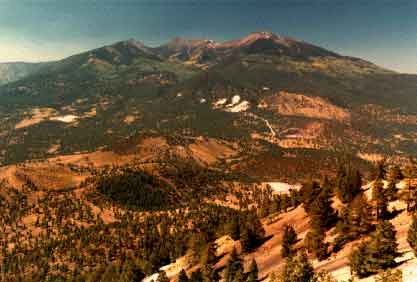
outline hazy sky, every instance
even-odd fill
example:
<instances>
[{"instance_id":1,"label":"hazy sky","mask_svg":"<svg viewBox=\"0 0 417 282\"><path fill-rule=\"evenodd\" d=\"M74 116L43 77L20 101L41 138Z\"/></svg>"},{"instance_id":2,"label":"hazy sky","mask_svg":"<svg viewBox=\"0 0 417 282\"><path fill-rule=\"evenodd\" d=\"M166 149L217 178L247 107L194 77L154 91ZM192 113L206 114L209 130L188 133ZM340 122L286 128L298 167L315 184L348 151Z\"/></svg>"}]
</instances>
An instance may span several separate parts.
<instances>
[{"instance_id":1,"label":"hazy sky","mask_svg":"<svg viewBox=\"0 0 417 282\"><path fill-rule=\"evenodd\" d=\"M246 1L242 0L135 0L54 0L0 0L0 61L39 61L59 59L72 54L128 38L134 38L148 45L154 46L163 43L176 36L212 39L221 41L241 37L252 31L270 31L304 40L346 55L360 57L400 72L417 73L417 0L269 0Z\"/></svg>"}]
</instances>

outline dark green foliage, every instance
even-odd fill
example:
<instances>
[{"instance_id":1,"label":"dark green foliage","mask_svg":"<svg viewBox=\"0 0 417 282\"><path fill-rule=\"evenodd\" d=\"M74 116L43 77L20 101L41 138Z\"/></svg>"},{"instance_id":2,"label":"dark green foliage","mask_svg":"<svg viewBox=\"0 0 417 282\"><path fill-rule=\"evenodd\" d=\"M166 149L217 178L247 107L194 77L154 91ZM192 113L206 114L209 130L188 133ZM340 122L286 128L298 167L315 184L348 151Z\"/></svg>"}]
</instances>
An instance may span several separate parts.
<instances>
[{"instance_id":1,"label":"dark green foliage","mask_svg":"<svg viewBox=\"0 0 417 282\"><path fill-rule=\"evenodd\" d=\"M208 264L202 266L202 270L203 282L215 282L220 281L220 276L216 270L214 269L212 265Z\"/></svg>"},{"instance_id":2,"label":"dark green foliage","mask_svg":"<svg viewBox=\"0 0 417 282\"><path fill-rule=\"evenodd\" d=\"M412 249L415 255L417 256L417 217L415 214L413 217L412 223L409 228L407 236L407 241Z\"/></svg>"},{"instance_id":3,"label":"dark green foliage","mask_svg":"<svg viewBox=\"0 0 417 282\"><path fill-rule=\"evenodd\" d=\"M311 223L313 228L326 230L334 225L337 221L337 212L333 209L332 204L332 195L331 191L328 186L325 188L321 189L321 191L310 204L308 209L306 210L310 218Z\"/></svg>"},{"instance_id":4,"label":"dark green foliage","mask_svg":"<svg viewBox=\"0 0 417 282\"><path fill-rule=\"evenodd\" d=\"M286 257L291 257L294 253L293 246L297 241L297 235L295 230L293 226L289 225L284 225L283 230L284 234L283 234L281 250L281 256L285 258Z\"/></svg>"},{"instance_id":5,"label":"dark green foliage","mask_svg":"<svg viewBox=\"0 0 417 282\"><path fill-rule=\"evenodd\" d=\"M359 193L355 198L342 212L340 221L338 222L337 227L338 235L335 240L335 250L339 250L343 245L358 238L362 235L369 233L373 228L372 220L373 218L371 209L366 199L366 197L363 193Z\"/></svg>"},{"instance_id":6,"label":"dark green foliage","mask_svg":"<svg viewBox=\"0 0 417 282\"><path fill-rule=\"evenodd\" d=\"M315 256L318 260L322 260L326 259L329 255L329 251L328 250L329 244L325 242L325 234L323 230L315 228L312 229L312 230L308 232L304 240L304 245L308 252L314 254Z\"/></svg>"},{"instance_id":7,"label":"dark green foliage","mask_svg":"<svg viewBox=\"0 0 417 282\"><path fill-rule=\"evenodd\" d=\"M305 184L300 190L300 194L302 198L302 200L304 204L304 208L308 213L310 209L312 204L320 193L321 193L321 188L318 182L313 182L311 183Z\"/></svg>"},{"instance_id":8,"label":"dark green foliage","mask_svg":"<svg viewBox=\"0 0 417 282\"><path fill-rule=\"evenodd\" d=\"M315 281L315 275L314 270L312 266L308 260L307 256L305 252L300 252L293 258L288 258L285 266L280 278L279 282L311 282Z\"/></svg>"},{"instance_id":9,"label":"dark green foliage","mask_svg":"<svg viewBox=\"0 0 417 282\"><path fill-rule=\"evenodd\" d=\"M244 271L241 259L239 257L235 248L234 248L231 253L228 261L226 266L224 278L225 278L225 282L243 282L244 280Z\"/></svg>"},{"instance_id":10,"label":"dark green foliage","mask_svg":"<svg viewBox=\"0 0 417 282\"><path fill-rule=\"evenodd\" d=\"M377 226L376 231L371 236L370 240L364 242L359 245L358 248L353 251L350 257L350 265L352 270L361 278L396 265L395 259L398 254L395 234L396 234L394 227L389 221L381 221Z\"/></svg>"},{"instance_id":11,"label":"dark green foliage","mask_svg":"<svg viewBox=\"0 0 417 282\"><path fill-rule=\"evenodd\" d=\"M201 256L200 264L204 266L205 265L213 265L217 261L216 252L216 244L210 241L204 249Z\"/></svg>"},{"instance_id":12,"label":"dark green foliage","mask_svg":"<svg viewBox=\"0 0 417 282\"><path fill-rule=\"evenodd\" d=\"M157 282L168 282L170 281L165 271L161 271L158 273L158 277L156 281Z\"/></svg>"},{"instance_id":13,"label":"dark green foliage","mask_svg":"<svg viewBox=\"0 0 417 282\"><path fill-rule=\"evenodd\" d=\"M384 159L377 162L373 172L373 178L376 179L386 179L387 174L386 165L386 160Z\"/></svg>"},{"instance_id":14,"label":"dark green foliage","mask_svg":"<svg viewBox=\"0 0 417 282\"><path fill-rule=\"evenodd\" d=\"M403 179L404 179L404 177L403 173L398 165L394 165L392 166L391 166L388 172L388 180L390 181L397 182Z\"/></svg>"},{"instance_id":15,"label":"dark green foliage","mask_svg":"<svg viewBox=\"0 0 417 282\"><path fill-rule=\"evenodd\" d=\"M340 200L344 203L349 203L361 192L362 180L361 176L358 170L354 170L350 168L341 167L338 172L336 178L336 192Z\"/></svg>"},{"instance_id":16,"label":"dark green foliage","mask_svg":"<svg viewBox=\"0 0 417 282\"><path fill-rule=\"evenodd\" d=\"M179 274L177 281L178 282L189 282L189 279L185 271L183 270L185 269L182 269Z\"/></svg>"},{"instance_id":17,"label":"dark green foliage","mask_svg":"<svg viewBox=\"0 0 417 282\"><path fill-rule=\"evenodd\" d=\"M382 273L376 277L375 282L403 282L403 275L401 270L397 270L393 271L389 270L387 271Z\"/></svg>"},{"instance_id":18,"label":"dark green foliage","mask_svg":"<svg viewBox=\"0 0 417 282\"><path fill-rule=\"evenodd\" d=\"M255 259L252 259L249 269L249 272L247 276L246 282L254 282L258 281L258 276L259 272L257 264Z\"/></svg>"},{"instance_id":19,"label":"dark green foliage","mask_svg":"<svg viewBox=\"0 0 417 282\"><path fill-rule=\"evenodd\" d=\"M125 206L141 210L157 210L171 206L175 201L175 195L171 187L145 172L127 168L115 169L104 172L98 176L96 182L97 186L97 190L108 198Z\"/></svg>"},{"instance_id":20,"label":"dark green foliage","mask_svg":"<svg viewBox=\"0 0 417 282\"><path fill-rule=\"evenodd\" d=\"M255 211L251 210L244 214L240 221L240 240L243 252L247 252L251 250L257 246L261 241L264 237L265 231Z\"/></svg>"},{"instance_id":21,"label":"dark green foliage","mask_svg":"<svg viewBox=\"0 0 417 282\"><path fill-rule=\"evenodd\" d=\"M388 213L388 199L386 191L384 188L384 183L383 185L382 179L378 178L374 181L372 189L372 201L373 201L376 214L376 219L379 220L383 219L387 219Z\"/></svg>"},{"instance_id":22,"label":"dark green foliage","mask_svg":"<svg viewBox=\"0 0 417 282\"><path fill-rule=\"evenodd\" d=\"M192 273L189 281L192 282L203 282L204 280L204 278L202 272L199 270L197 270Z\"/></svg>"},{"instance_id":23,"label":"dark green foliage","mask_svg":"<svg viewBox=\"0 0 417 282\"><path fill-rule=\"evenodd\" d=\"M388 201L392 201L397 200L399 195L398 194L398 189L396 183L397 182L393 180L389 180L387 187L385 191L386 196L388 200Z\"/></svg>"}]
</instances>

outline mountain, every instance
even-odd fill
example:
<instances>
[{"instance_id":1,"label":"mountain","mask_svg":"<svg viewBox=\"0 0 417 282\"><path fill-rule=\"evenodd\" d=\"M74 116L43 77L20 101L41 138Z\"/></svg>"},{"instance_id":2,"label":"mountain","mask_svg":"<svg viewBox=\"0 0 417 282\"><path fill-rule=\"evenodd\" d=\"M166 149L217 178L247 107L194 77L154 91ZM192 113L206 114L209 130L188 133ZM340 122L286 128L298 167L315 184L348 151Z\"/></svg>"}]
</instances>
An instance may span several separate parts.
<instances>
[{"instance_id":1,"label":"mountain","mask_svg":"<svg viewBox=\"0 0 417 282\"><path fill-rule=\"evenodd\" d=\"M41 69L46 64L42 63L30 63L18 62L14 62L12 63L0 63L0 85L16 81L30 75L35 73Z\"/></svg>"},{"instance_id":2,"label":"mountain","mask_svg":"<svg viewBox=\"0 0 417 282\"><path fill-rule=\"evenodd\" d=\"M412 210L416 208L417 164L411 157L417 152L417 76L396 73L362 59L344 56L305 42L265 32L255 32L243 38L226 42L177 38L160 47L152 48L132 39L105 46L44 65L35 71L21 74L21 78L0 86L0 221L3 225L0 252L3 281L175 281L182 268L194 281L212 281L227 275L237 281L276 281L285 265L290 278L311 275L313 271L328 271L340 281L351 279L353 273L366 277L364 281L388 274L379 271L390 269L403 271L405 281L414 281L417 259ZM282 250L294 253L305 248L308 253L288 260ZM295 233L284 239L284 234L293 228ZM317 281L334 281L321 277Z\"/></svg>"},{"instance_id":3,"label":"mountain","mask_svg":"<svg viewBox=\"0 0 417 282\"><path fill-rule=\"evenodd\" d=\"M127 40L86 52L49 64L37 73L4 86L0 90L1 125L0 160L6 164L25 160L78 152L91 152L99 149L112 150L134 146L144 136L157 136L167 138L170 144L188 144L196 138L211 138L239 144L239 156L230 164L235 170L247 172L261 178L287 179L295 173L305 178L319 162L318 170L329 171L342 153L359 166L368 168L372 161L393 155L401 159L417 152L417 106L415 99L417 76L396 73L361 59L344 56L305 42L267 32L256 32L240 39L224 42L176 38L166 44L156 48L150 48L134 40Z\"/></svg>"}]
</instances>

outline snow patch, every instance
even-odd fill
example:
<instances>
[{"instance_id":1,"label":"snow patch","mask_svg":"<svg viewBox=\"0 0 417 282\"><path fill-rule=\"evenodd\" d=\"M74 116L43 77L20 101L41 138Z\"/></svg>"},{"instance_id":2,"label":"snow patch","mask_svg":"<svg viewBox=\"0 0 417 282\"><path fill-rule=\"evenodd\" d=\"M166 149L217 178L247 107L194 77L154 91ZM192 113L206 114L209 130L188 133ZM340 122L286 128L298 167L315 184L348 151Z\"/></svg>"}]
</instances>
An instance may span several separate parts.
<instances>
[{"instance_id":1,"label":"snow patch","mask_svg":"<svg viewBox=\"0 0 417 282\"><path fill-rule=\"evenodd\" d=\"M266 184L270 186L273 192L276 193L280 194L281 193L289 193L290 190L298 190L301 188L301 184L296 184L292 185L287 183L281 182L267 182Z\"/></svg>"},{"instance_id":2,"label":"snow patch","mask_svg":"<svg viewBox=\"0 0 417 282\"><path fill-rule=\"evenodd\" d=\"M231 103L230 105L232 106L240 102L240 98L241 99L239 95L236 95L232 97Z\"/></svg>"},{"instance_id":3,"label":"snow patch","mask_svg":"<svg viewBox=\"0 0 417 282\"><path fill-rule=\"evenodd\" d=\"M214 108L218 108L223 105L227 102L227 99L225 98L221 98L223 99L220 99L213 103Z\"/></svg>"},{"instance_id":4,"label":"snow patch","mask_svg":"<svg viewBox=\"0 0 417 282\"><path fill-rule=\"evenodd\" d=\"M73 122L78 119L78 116L72 115L64 115L66 116L61 116L51 117L50 120L63 122L65 123L69 123Z\"/></svg>"},{"instance_id":5,"label":"snow patch","mask_svg":"<svg viewBox=\"0 0 417 282\"><path fill-rule=\"evenodd\" d=\"M206 103L206 99L204 98L202 98L198 101L201 103Z\"/></svg>"},{"instance_id":6,"label":"snow patch","mask_svg":"<svg viewBox=\"0 0 417 282\"><path fill-rule=\"evenodd\" d=\"M181 93L177 93L176 97L182 97L182 93L180 92Z\"/></svg>"},{"instance_id":7,"label":"snow patch","mask_svg":"<svg viewBox=\"0 0 417 282\"><path fill-rule=\"evenodd\" d=\"M232 107L226 109L226 111L230 112L234 112L234 113L238 112L242 112L247 111L250 107L250 103L247 101L242 101L242 102Z\"/></svg>"}]
</instances>

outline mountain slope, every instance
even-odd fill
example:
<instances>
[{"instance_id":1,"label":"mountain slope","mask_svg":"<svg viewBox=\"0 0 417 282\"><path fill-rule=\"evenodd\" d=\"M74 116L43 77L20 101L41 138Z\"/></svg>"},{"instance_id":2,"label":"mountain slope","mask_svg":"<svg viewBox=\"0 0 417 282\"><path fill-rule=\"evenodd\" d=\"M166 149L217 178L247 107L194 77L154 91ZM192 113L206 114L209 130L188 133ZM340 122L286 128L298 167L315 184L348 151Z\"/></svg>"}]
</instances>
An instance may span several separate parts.
<instances>
[{"instance_id":1,"label":"mountain slope","mask_svg":"<svg viewBox=\"0 0 417 282\"><path fill-rule=\"evenodd\" d=\"M286 178L296 171L302 176L309 171L310 159L319 160L324 171L335 161L340 153L347 154L359 165L366 167L369 161L394 154L402 158L417 152L417 106L415 99L417 76L400 74L384 69L364 60L343 56L308 43L266 32L257 32L240 39L226 42L216 42L209 40L192 40L178 38L157 48L149 48L133 40L124 41L76 55L50 64L38 73L0 88L0 105L1 163L8 163L55 155L91 151L99 149L116 150L120 144L134 144L140 136L155 135L168 138L172 144L188 144L189 140L200 136L236 142L243 150L239 161L229 164L237 170L248 170L261 177Z\"/></svg>"},{"instance_id":2,"label":"mountain slope","mask_svg":"<svg viewBox=\"0 0 417 282\"><path fill-rule=\"evenodd\" d=\"M44 67L48 63L30 63L18 62L15 62L11 63L0 63L0 85L1 85L16 81L35 73Z\"/></svg>"}]
</instances>

